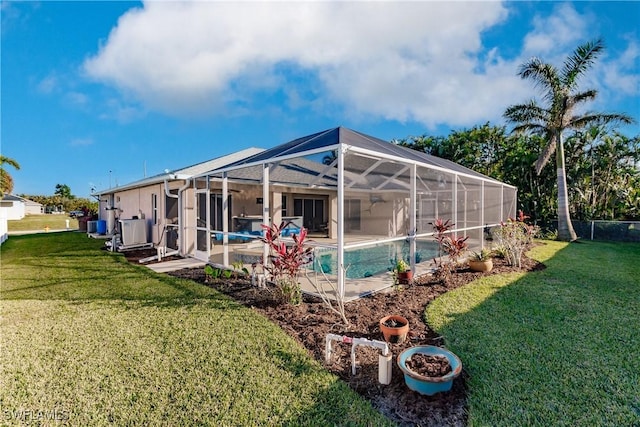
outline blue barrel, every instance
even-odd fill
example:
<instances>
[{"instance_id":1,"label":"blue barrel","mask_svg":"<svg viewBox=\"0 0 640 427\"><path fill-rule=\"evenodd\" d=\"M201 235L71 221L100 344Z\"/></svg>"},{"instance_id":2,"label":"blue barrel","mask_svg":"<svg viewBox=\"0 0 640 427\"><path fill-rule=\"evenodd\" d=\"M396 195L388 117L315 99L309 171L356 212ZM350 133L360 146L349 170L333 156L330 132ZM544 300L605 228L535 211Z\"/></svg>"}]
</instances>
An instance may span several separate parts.
<instances>
[{"instance_id":1,"label":"blue barrel","mask_svg":"<svg viewBox=\"0 0 640 427\"><path fill-rule=\"evenodd\" d=\"M98 234L102 235L106 234L106 221L104 220L98 220L97 223L96 230Z\"/></svg>"}]
</instances>

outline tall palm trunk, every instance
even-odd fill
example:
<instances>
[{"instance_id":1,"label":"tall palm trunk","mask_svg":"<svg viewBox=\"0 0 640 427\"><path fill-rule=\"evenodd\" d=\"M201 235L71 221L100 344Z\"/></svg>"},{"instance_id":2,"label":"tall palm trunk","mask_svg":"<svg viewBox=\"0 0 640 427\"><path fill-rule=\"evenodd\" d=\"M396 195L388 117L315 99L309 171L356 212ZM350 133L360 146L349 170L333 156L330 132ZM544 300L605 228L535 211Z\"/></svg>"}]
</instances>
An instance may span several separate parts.
<instances>
[{"instance_id":1,"label":"tall palm trunk","mask_svg":"<svg viewBox=\"0 0 640 427\"><path fill-rule=\"evenodd\" d=\"M570 216L565 164L565 160L562 136L562 132L558 132L551 137L556 139L556 157L557 177L558 199L558 239L564 241L573 241L577 240L577 236L573 227Z\"/></svg>"}]
</instances>

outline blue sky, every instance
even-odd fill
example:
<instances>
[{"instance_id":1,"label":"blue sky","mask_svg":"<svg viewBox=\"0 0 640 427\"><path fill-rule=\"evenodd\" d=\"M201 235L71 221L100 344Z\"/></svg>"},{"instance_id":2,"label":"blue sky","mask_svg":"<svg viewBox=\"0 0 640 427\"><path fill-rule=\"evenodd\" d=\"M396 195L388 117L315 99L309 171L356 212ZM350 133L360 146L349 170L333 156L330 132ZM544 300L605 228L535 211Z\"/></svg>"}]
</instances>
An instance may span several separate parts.
<instances>
[{"instance_id":1,"label":"blue sky","mask_svg":"<svg viewBox=\"0 0 640 427\"><path fill-rule=\"evenodd\" d=\"M300 136L341 125L388 140L422 134L447 135L450 131L485 123L503 125L502 113L508 105L524 102L537 94L531 83L516 77L518 66L535 55L558 66L580 44L602 36L608 48L582 83L584 88L598 88L600 97L589 106L590 110L627 113L640 122L640 2L477 2L255 2L53 2L2 2L1 89L1 152L21 163L20 171L10 171L15 181L14 193L53 194L56 183L67 184L75 195L87 198L92 188L103 189L224 155L251 146L268 148ZM619 128L628 137L640 134L639 124Z\"/></svg>"}]
</instances>

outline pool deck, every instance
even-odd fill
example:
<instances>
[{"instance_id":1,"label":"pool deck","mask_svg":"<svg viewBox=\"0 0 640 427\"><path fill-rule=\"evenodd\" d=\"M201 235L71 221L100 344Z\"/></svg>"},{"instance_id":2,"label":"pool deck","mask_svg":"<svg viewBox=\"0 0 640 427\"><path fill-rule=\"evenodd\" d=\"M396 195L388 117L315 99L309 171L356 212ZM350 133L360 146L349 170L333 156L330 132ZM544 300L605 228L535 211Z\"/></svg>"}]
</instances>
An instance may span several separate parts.
<instances>
[{"instance_id":1,"label":"pool deck","mask_svg":"<svg viewBox=\"0 0 640 427\"><path fill-rule=\"evenodd\" d=\"M345 284L345 301L352 301L373 293L393 289L394 281L392 273L387 271L364 278L346 279ZM314 295L324 292L330 299L335 299L337 283L337 278L335 274L329 274L325 275L314 271L307 270L300 276L300 282L303 292ZM255 240L242 243L230 243L230 252L229 256L231 261L238 255L259 260L263 253L263 248L261 242ZM367 242L373 245L378 241L389 239L389 236L361 235L347 237L344 245L350 245ZM335 247L337 240L319 236L310 236L307 241L310 245L320 247ZM431 273L431 259L427 259L416 265L415 276ZM215 245L211 252L210 262L222 265L222 245ZM245 264L245 268L251 269L249 264Z\"/></svg>"},{"instance_id":2,"label":"pool deck","mask_svg":"<svg viewBox=\"0 0 640 427\"><path fill-rule=\"evenodd\" d=\"M345 279L345 302L353 301L368 295L393 289L394 283L393 274L387 271L364 278L350 279ZM308 294L317 295L322 292L330 299L336 300L337 278L335 274L324 274L309 270L305 270L300 279L302 291ZM255 240L241 243L230 243L230 261L233 262L234 255L238 254L259 259L264 252L260 241ZM154 264L152 268L157 271L164 272L187 267L199 268L205 265L204 261L197 260L193 258L188 258L182 263L162 263ZM351 236L346 240L345 245L363 242L370 242L375 245L376 240L388 239L388 236L368 236ZM431 259L426 259L415 265L414 277L430 273L433 266ZM337 243L334 239L313 236L308 240L310 244L320 247L324 246L331 247ZM222 264L222 245L213 245L209 262L216 264ZM250 262L243 265L251 271ZM474 242L468 242L472 249Z\"/></svg>"}]
</instances>

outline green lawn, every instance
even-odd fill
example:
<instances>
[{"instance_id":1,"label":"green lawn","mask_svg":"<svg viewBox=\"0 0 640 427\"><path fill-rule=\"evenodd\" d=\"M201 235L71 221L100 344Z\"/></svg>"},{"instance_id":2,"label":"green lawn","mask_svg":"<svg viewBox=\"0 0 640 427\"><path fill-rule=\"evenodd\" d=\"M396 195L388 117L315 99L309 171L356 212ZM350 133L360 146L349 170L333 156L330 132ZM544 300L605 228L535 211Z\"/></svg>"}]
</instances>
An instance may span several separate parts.
<instances>
[{"instance_id":1,"label":"green lawn","mask_svg":"<svg viewBox=\"0 0 640 427\"><path fill-rule=\"evenodd\" d=\"M576 244L547 242L531 251L531 256L546 263L548 268L540 272L485 278L446 294L427 307L426 320L446 337L446 345L459 355L469 375L469 424L484 426L640 426L640 244L587 242Z\"/></svg>"},{"instance_id":2,"label":"green lawn","mask_svg":"<svg viewBox=\"0 0 640 427\"><path fill-rule=\"evenodd\" d=\"M211 289L192 282L154 273L145 267L128 264L121 255L102 251L103 241L90 239L83 233L49 233L24 236L13 236L1 246L0 325L0 413L4 423L23 424L39 419L53 425L52 417L76 426L123 425L376 425L385 425L390 423L347 386L309 357L302 347L271 322Z\"/></svg>"},{"instance_id":3,"label":"green lawn","mask_svg":"<svg viewBox=\"0 0 640 427\"><path fill-rule=\"evenodd\" d=\"M50 230L62 230L66 229L66 220L69 220L69 228L73 230L78 230L78 220L62 214L43 214L41 215L29 215L20 220L8 220L8 231L28 231L39 230L43 232L45 231L45 227L49 227Z\"/></svg>"}]
</instances>

